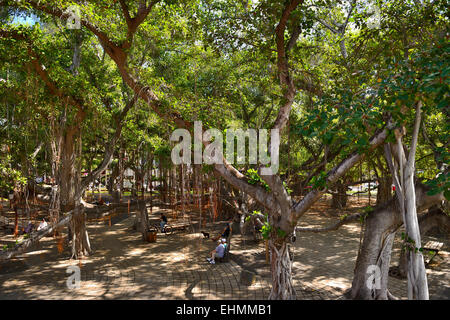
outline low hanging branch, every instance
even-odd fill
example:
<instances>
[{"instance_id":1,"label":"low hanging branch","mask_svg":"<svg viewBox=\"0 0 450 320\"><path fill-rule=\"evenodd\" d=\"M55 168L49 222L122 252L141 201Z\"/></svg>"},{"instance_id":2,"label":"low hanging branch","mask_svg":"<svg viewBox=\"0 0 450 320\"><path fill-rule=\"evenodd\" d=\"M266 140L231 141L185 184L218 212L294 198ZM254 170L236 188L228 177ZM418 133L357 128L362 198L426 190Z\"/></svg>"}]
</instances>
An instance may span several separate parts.
<instances>
[{"instance_id":1,"label":"low hanging branch","mask_svg":"<svg viewBox=\"0 0 450 320\"><path fill-rule=\"evenodd\" d=\"M64 214L64 218L56 225L50 225L34 234L30 236L30 238L16 245L13 249L5 251L0 253L0 261L4 261L24 252L28 248L37 243L40 239L58 229L59 228L69 224L74 210L72 210Z\"/></svg>"}]
</instances>

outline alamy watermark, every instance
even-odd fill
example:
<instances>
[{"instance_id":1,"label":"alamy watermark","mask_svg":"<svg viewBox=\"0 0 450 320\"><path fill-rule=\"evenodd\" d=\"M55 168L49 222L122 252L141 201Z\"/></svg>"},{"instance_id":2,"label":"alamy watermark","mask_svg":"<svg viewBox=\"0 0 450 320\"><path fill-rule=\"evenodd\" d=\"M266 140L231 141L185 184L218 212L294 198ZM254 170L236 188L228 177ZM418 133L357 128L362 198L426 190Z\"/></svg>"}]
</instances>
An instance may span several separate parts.
<instances>
[{"instance_id":1,"label":"alamy watermark","mask_svg":"<svg viewBox=\"0 0 450 320\"><path fill-rule=\"evenodd\" d=\"M68 289L79 289L81 286L81 272L79 267L77 266L70 266L66 269L66 273L70 275L69 276L66 281L66 285Z\"/></svg>"},{"instance_id":2,"label":"alamy watermark","mask_svg":"<svg viewBox=\"0 0 450 320\"><path fill-rule=\"evenodd\" d=\"M81 11L78 5L71 5L63 12L68 16L66 24L66 28L69 29L81 29Z\"/></svg>"},{"instance_id":3,"label":"alamy watermark","mask_svg":"<svg viewBox=\"0 0 450 320\"><path fill-rule=\"evenodd\" d=\"M224 157L224 138L221 131L213 128L206 130L203 134L202 121L194 121L193 164L223 164L225 159L230 164L246 164L246 139L248 139L248 164L255 164L270 165L270 167L261 167L261 175L273 175L277 173L279 168L279 156L280 134L278 129L274 129L270 130L270 146L268 139L268 129L232 129L230 128L226 130L226 152ZM175 129L170 138L171 141L178 142L172 150L171 155L172 162L177 165L180 164L192 164L192 140L190 132L185 129ZM204 150L202 149L203 142L208 142ZM270 156L267 150L270 148Z\"/></svg>"},{"instance_id":4,"label":"alamy watermark","mask_svg":"<svg viewBox=\"0 0 450 320\"><path fill-rule=\"evenodd\" d=\"M123 272L115 267L111 267L100 269L92 270L88 270L84 269L82 273L79 266L74 265L72 266L68 266L65 273L69 275L66 280L66 287L71 290L77 289L81 288L83 282L92 281L96 282L110 285L114 284L120 285L120 283L124 284L124 282L135 282L136 279L134 271Z\"/></svg>"}]
</instances>

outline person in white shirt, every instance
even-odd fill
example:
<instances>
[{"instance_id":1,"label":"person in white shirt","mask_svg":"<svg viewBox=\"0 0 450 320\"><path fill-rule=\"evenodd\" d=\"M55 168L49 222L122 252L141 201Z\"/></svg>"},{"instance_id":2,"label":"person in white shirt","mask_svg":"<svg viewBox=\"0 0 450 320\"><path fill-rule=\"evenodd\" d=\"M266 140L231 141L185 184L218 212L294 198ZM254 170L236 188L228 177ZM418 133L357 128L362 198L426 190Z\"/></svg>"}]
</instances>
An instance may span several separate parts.
<instances>
[{"instance_id":1,"label":"person in white shirt","mask_svg":"<svg viewBox=\"0 0 450 320\"><path fill-rule=\"evenodd\" d=\"M45 220L44 218L43 220L39 225L37 229L39 231L47 227L48 225L48 224Z\"/></svg>"},{"instance_id":2,"label":"person in white shirt","mask_svg":"<svg viewBox=\"0 0 450 320\"><path fill-rule=\"evenodd\" d=\"M211 263L211 264L215 264L215 258L223 258L225 251L226 239L222 239L218 241L218 245L215 249L211 251L211 258L207 258L207 261Z\"/></svg>"}]
</instances>

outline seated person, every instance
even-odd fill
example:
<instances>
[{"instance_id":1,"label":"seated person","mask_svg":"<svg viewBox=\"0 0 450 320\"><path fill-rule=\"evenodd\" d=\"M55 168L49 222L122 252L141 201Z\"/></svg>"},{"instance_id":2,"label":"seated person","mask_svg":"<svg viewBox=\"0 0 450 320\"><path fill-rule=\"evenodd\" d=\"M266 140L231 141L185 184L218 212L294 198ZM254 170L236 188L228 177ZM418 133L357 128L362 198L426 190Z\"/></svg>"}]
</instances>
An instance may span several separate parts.
<instances>
[{"instance_id":1,"label":"seated person","mask_svg":"<svg viewBox=\"0 0 450 320\"><path fill-rule=\"evenodd\" d=\"M46 221L45 220L44 218L39 225L37 229L37 231L39 231L47 227L48 225Z\"/></svg>"},{"instance_id":2,"label":"seated person","mask_svg":"<svg viewBox=\"0 0 450 320\"><path fill-rule=\"evenodd\" d=\"M30 222L27 226L24 231L25 234L30 234L34 227L34 225Z\"/></svg>"},{"instance_id":3,"label":"seated person","mask_svg":"<svg viewBox=\"0 0 450 320\"><path fill-rule=\"evenodd\" d=\"M225 253L226 245L226 240L224 239L222 239L218 241L218 245L215 249L211 251L211 258L207 258L207 261L211 263L211 264L215 264L215 258L223 258Z\"/></svg>"},{"instance_id":4,"label":"seated person","mask_svg":"<svg viewBox=\"0 0 450 320\"><path fill-rule=\"evenodd\" d=\"M232 220L228 221L226 226L221 234L214 238L212 238L212 241L216 241L220 239L220 238L224 238L227 239L230 235L232 230L231 226Z\"/></svg>"},{"instance_id":5,"label":"seated person","mask_svg":"<svg viewBox=\"0 0 450 320\"><path fill-rule=\"evenodd\" d=\"M167 217L163 214L165 213L161 213L161 220L160 222L161 232L165 232L165 226L167 223Z\"/></svg>"}]
</instances>

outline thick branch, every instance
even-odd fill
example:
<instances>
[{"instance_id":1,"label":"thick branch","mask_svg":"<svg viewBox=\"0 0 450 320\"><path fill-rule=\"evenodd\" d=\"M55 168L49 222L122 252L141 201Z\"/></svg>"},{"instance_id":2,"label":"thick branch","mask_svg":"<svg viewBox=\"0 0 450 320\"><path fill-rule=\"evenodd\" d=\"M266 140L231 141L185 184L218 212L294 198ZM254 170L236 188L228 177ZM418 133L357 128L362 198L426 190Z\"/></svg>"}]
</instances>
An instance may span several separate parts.
<instances>
[{"instance_id":1,"label":"thick branch","mask_svg":"<svg viewBox=\"0 0 450 320\"><path fill-rule=\"evenodd\" d=\"M302 31L301 26L299 26L295 28L294 29L292 32L291 38L290 38L286 47L286 52L288 52L293 48L299 37Z\"/></svg>"},{"instance_id":2,"label":"thick branch","mask_svg":"<svg viewBox=\"0 0 450 320\"><path fill-rule=\"evenodd\" d=\"M287 57L286 53L284 35L287 22L291 14L303 0L294 0L287 4L283 11L280 21L275 30L277 53L277 63L280 80L280 84L287 87L283 96L285 100L279 111L277 118L272 128L281 130L286 124L289 119L290 110L294 100L296 92L295 86L293 80L290 75Z\"/></svg>"},{"instance_id":3,"label":"thick branch","mask_svg":"<svg viewBox=\"0 0 450 320\"><path fill-rule=\"evenodd\" d=\"M129 13L129 10L125 0L119 0L120 5L126 21L128 27L129 29L132 22L132 19Z\"/></svg>"},{"instance_id":4,"label":"thick branch","mask_svg":"<svg viewBox=\"0 0 450 320\"><path fill-rule=\"evenodd\" d=\"M268 193L265 189L259 186L249 184L246 180L245 176L233 167L227 163L225 159L224 160L225 164L215 164L214 168L226 181L236 188L248 194L252 197L257 201L266 207L270 208L274 208L279 207L275 199L272 194Z\"/></svg>"},{"instance_id":5,"label":"thick branch","mask_svg":"<svg viewBox=\"0 0 450 320\"><path fill-rule=\"evenodd\" d=\"M128 6L126 5L125 0L121 0L120 2L122 10L124 14L127 24L128 30L127 34L127 38L121 46L122 49L127 49L131 47L133 37L136 32L138 28L146 18L151 11L154 5L160 1L160 0L151 1L147 7L145 1L141 1L138 11L135 17L131 18L128 10Z\"/></svg>"},{"instance_id":6,"label":"thick branch","mask_svg":"<svg viewBox=\"0 0 450 320\"><path fill-rule=\"evenodd\" d=\"M23 242L16 245L12 250L8 250L0 253L0 262L11 258L23 252L32 245L37 243L40 239L61 227L66 225L70 222L73 210L64 214L65 216L58 224L54 225L49 225L45 228L39 231L28 239Z\"/></svg>"},{"instance_id":7,"label":"thick branch","mask_svg":"<svg viewBox=\"0 0 450 320\"><path fill-rule=\"evenodd\" d=\"M291 224L295 225L298 219L321 197L326 190L327 189L321 190L316 189L309 192L301 201L294 205L293 210L291 214L290 219ZM354 152L334 168L327 173L326 184L331 185L335 182L341 177L354 165L362 159L365 155ZM384 142L388 135L388 131L394 128L394 126L390 118L385 128L374 135L369 142L370 148L368 149L373 150Z\"/></svg>"}]
</instances>

